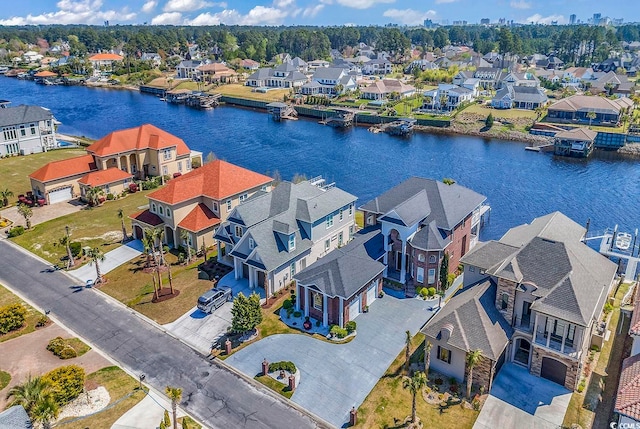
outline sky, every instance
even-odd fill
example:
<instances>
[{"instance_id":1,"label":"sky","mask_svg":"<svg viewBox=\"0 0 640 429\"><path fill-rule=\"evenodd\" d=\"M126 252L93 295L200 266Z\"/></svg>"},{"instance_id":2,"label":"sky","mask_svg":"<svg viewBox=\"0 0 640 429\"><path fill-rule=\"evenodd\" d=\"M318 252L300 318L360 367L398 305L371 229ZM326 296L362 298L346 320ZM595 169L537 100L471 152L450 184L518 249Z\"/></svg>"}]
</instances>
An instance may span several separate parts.
<instances>
[{"instance_id":1,"label":"sky","mask_svg":"<svg viewBox=\"0 0 640 429\"><path fill-rule=\"evenodd\" d=\"M640 22L640 0L608 0L604 2L595 0L57 0L25 0L21 1L1 0L0 25L51 24L102 24L108 20L110 24L187 25L291 25L383 25L391 23L401 25L421 25L426 18L440 23L451 24L455 21L465 20L469 23L479 23L481 18L488 18L493 22L501 18L522 23L535 23L548 24L555 20L560 24L568 23L571 14L575 14L578 20L585 22L596 12L611 18L624 18L624 22Z\"/></svg>"}]
</instances>

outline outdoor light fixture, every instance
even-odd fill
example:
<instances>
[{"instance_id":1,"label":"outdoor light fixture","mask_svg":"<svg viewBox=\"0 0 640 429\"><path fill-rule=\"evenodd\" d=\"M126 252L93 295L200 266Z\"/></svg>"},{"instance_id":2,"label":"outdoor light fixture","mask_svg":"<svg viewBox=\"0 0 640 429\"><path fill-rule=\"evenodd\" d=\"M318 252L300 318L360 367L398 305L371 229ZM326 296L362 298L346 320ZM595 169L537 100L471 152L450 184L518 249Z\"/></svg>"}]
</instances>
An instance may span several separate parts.
<instances>
[{"instance_id":1,"label":"outdoor light fixture","mask_svg":"<svg viewBox=\"0 0 640 429\"><path fill-rule=\"evenodd\" d=\"M142 390L142 383L145 379L146 378L145 374L140 374L139 377L139 389Z\"/></svg>"}]
</instances>

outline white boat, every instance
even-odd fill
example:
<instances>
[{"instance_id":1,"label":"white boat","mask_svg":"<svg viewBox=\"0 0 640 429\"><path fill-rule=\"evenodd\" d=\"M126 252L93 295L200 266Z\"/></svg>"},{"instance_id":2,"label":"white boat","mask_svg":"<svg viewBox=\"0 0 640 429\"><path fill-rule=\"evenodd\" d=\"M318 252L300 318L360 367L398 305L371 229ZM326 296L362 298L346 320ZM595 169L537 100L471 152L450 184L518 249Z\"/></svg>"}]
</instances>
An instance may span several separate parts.
<instances>
[{"instance_id":1,"label":"white boat","mask_svg":"<svg viewBox=\"0 0 640 429\"><path fill-rule=\"evenodd\" d=\"M0 66L0 74L5 74L9 69L8 67L4 66Z\"/></svg>"},{"instance_id":2,"label":"white boat","mask_svg":"<svg viewBox=\"0 0 640 429\"><path fill-rule=\"evenodd\" d=\"M616 237L615 246L617 248L621 250L628 250L631 244L632 237L631 234L622 232L624 233L617 233Z\"/></svg>"}]
</instances>

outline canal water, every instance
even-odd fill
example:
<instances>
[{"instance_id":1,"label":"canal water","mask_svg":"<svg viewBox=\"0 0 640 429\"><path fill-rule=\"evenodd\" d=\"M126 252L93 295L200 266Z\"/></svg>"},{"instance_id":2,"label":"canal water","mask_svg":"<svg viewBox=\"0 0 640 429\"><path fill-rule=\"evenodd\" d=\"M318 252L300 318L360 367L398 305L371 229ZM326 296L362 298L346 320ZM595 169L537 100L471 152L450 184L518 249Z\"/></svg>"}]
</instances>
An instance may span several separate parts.
<instances>
[{"instance_id":1,"label":"canal water","mask_svg":"<svg viewBox=\"0 0 640 429\"><path fill-rule=\"evenodd\" d=\"M597 154L589 160L563 159L546 154L524 151L524 144L471 137L418 134L406 139L371 133L365 128L338 130L307 119L274 123L266 113L230 107L202 111L161 102L157 97L126 90L41 85L0 76L0 99L9 99L13 105L34 104L49 108L62 124L59 129L61 133L99 138L115 130L151 123L180 137L193 149L206 153L213 152L217 157L262 173L278 171L284 179L291 179L296 172L310 177L320 175L359 197L359 203L363 203L410 176L416 175L440 180L448 177L487 196L492 209L490 221L481 235L482 240L497 239L510 228L557 209L583 225L590 217L592 230L601 230L619 224L622 230L632 231L640 225L640 162Z\"/></svg>"}]
</instances>

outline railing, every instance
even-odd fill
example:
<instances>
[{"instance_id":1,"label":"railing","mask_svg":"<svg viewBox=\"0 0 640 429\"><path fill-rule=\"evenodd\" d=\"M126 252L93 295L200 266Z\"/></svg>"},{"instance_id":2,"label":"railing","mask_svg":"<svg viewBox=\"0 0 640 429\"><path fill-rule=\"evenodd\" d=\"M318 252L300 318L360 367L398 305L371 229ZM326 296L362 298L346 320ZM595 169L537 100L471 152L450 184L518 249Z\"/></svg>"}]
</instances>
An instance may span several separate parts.
<instances>
[{"instance_id":1,"label":"railing","mask_svg":"<svg viewBox=\"0 0 640 429\"><path fill-rule=\"evenodd\" d=\"M525 332L532 332L534 327L534 320L529 316L523 316L520 318L516 318L515 324L514 327L519 330Z\"/></svg>"},{"instance_id":2,"label":"railing","mask_svg":"<svg viewBox=\"0 0 640 429\"><path fill-rule=\"evenodd\" d=\"M564 350L562 347L562 337L542 331L537 331L535 337L535 344L541 345L550 349L572 357L578 357L578 351L573 339L566 338L564 344ZM547 336L551 334L551 338L549 340L547 346Z\"/></svg>"},{"instance_id":3,"label":"railing","mask_svg":"<svg viewBox=\"0 0 640 429\"><path fill-rule=\"evenodd\" d=\"M477 245L478 241L478 236L471 234L470 239L470 246L468 247L472 248Z\"/></svg>"}]
</instances>

